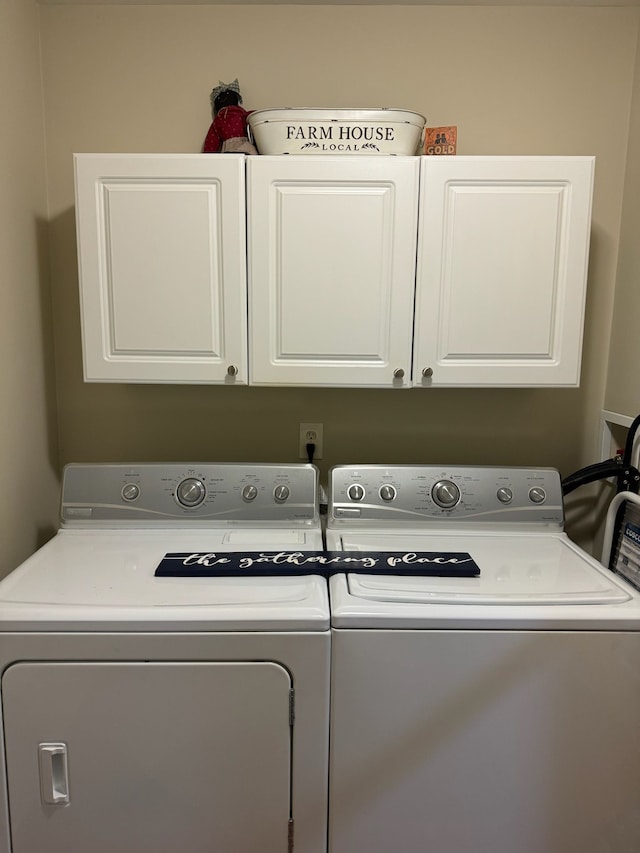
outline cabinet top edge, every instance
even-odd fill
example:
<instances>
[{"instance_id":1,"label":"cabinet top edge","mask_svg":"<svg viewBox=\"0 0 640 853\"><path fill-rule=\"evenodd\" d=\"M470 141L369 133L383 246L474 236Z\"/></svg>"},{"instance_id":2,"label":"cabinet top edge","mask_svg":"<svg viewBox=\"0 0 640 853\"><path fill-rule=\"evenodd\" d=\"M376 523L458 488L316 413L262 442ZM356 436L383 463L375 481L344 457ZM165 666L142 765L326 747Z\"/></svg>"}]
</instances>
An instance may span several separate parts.
<instances>
[{"instance_id":1,"label":"cabinet top edge","mask_svg":"<svg viewBox=\"0 0 640 853\"><path fill-rule=\"evenodd\" d=\"M341 155L337 154L321 155L308 154L302 155L291 154L249 155L242 153L233 153L169 152L93 152L73 152L73 157L88 158L108 157L116 159L127 158L146 159L150 158L175 159L191 158L196 159L224 159L270 160L323 161L356 162L368 159L376 161L425 159L434 162L450 161L511 160L578 160L591 161L596 159L596 155L548 154L472 154L445 156L439 156L419 154L415 155Z\"/></svg>"},{"instance_id":2,"label":"cabinet top edge","mask_svg":"<svg viewBox=\"0 0 640 853\"><path fill-rule=\"evenodd\" d=\"M227 153L221 154L209 153L205 154L197 152L169 152L165 153L159 152L135 152L131 153L125 152L73 152L73 158L82 158L145 159L183 159L187 158L203 160L206 159L223 159L225 160L246 158L247 155L240 153Z\"/></svg>"}]
</instances>

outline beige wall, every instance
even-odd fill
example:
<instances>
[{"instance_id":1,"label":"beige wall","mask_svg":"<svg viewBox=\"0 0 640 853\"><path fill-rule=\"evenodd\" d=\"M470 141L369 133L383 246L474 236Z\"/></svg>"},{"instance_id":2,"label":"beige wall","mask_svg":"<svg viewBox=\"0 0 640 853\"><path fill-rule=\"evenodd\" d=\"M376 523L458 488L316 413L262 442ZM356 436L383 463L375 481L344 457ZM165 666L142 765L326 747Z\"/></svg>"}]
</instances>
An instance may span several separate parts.
<instances>
[{"instance_id":1,"label":"beige wall","mask_svg":"<svg viewBox=\"0 0 640 853\"><path fill-rule=\"evenodd\" d=\"M324 422L325 458L322 465L356 461L489 463L554 465L567 474L594 458L604 392L639 13L639 8L405 6L60 6L41 8L61 461L136 459L295 460L299 421ZM583 380L580 390L459 390L399 391L88 385L82 381L77 285L72 152L199 151L210 120L209 91L219 81L238 76L247 108L285 106L390 106L423 111L431 125L458 124L460 154L595 154L597 159Z\"/></svg>"},{"instance_id":2,"label":"beige wall","mask_svg":"<svg viewBox=\"0 0 640 853\"><path fill-rule=\"evenodd\" d=\"M0 125L0 399L0 467L3 485L0 491L0 575L6 574L48 536L56 524L58 495L54 381L47 246L45 165L37 8L32 0L4 0L0 6L0 101L3 110Z\"/></svg>"},{"instance_id":3,"label":"beige wall","mask_svg":"<svg viewBox=\"0 0 640 853\"><path fill-rule=\"evenodd\" d=\"M640 357L638 349L640 338L640 109L640 56L636 65L628 150L626 181L621 232L619 262L616 286L615 309L612 331L609 367L605 409L633 418L640 413Z\"/></svg>"}]
</instances>

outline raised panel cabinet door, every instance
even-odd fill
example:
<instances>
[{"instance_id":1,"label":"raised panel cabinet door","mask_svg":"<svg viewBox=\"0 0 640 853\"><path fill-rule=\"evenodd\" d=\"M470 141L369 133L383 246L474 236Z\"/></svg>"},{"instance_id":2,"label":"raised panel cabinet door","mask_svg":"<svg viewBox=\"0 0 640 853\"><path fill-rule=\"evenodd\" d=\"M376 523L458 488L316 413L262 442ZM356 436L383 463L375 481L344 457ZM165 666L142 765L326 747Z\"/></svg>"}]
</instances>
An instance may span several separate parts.
<instances>
[{"instance_id":1,"label":"raised panel cabinet door","mask_svg":"<svg viewBox=\"0 0 640 853\"><path fill-rule=\"evenodd\" d=\"M414 351L414 384L418 387L457 385L472 386L575 386L579 384L590 233L594 157L462 157L422 157Z\"/></svg>"},{"instance_id":2,"label":"raised panel cabinet door","mask_svg":"<svg viewBox=\"0 0 640 853\"><path fill-rule=\"evenodd\" d=\"M401 387L410 385L412 320L415 282L419 158L411 157L269 156L248 158L249 326L251 384Z\"/></svg>"},{"instance_id":3,"label":"raised panel cabinet door","mask_svg":"<svg viewBox=\"0 0 640 853\"><path fill-rule=\"evenodd\" d=\"M8 668L1 679L13 853L211 853L217 851L228 853L286 853L291 814L291 754L290 673L278 664L266 661L233 662L147 662L17 663Z\"/></svg>"},{"instance_id":4,"label":"raised panel cabinet door","mask_svg":"<svg viewBox=\"0 0 640 853\"><path fill-rule=\"evenodd\" d=\"M84 371L86 381L213 383L247 384L246 325L246 235L244 155L102 155L75 155L76 205Z\"/></svg>"}]
</instances>

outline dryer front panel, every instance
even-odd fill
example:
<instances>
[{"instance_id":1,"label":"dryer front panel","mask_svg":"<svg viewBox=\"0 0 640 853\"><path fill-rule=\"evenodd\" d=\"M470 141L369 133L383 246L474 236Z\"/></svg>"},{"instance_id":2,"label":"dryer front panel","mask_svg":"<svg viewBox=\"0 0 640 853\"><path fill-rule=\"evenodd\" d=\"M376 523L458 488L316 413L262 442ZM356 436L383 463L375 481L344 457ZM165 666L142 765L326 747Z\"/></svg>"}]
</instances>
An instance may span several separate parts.
<instances>
[{"instance_id":1,"label":"dryer front panel","mask_svg":"<svg viewBox=\"0 0 640 853\"><path fill-rule=\"evenodd\" d=\"M236 850L281 853L286 849L289 828L291 774L290 673L273 662L140 662L20 663L9 666L1 680L13 853L114 853L206 853Z\"/></svg>"}]
</instances>

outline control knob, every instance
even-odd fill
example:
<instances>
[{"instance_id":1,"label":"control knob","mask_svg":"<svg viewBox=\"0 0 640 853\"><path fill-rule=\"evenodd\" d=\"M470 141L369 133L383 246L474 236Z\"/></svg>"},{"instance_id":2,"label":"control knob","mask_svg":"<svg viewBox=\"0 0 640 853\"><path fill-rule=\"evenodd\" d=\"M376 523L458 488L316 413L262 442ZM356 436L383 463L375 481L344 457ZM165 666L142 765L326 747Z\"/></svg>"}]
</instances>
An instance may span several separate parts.
<instances>
[{"instance_id":1,"label":"control knob","mask_svg":"<svg viewBox=\"0 0 640 853\"><path fill-rule=\"evenodd\" d=\"M250 484L245 486L242 490L242 499L248 502L253 501L257 497L258 491L255 485Z\"/></svg>"},{"instance_id":2,"label":"control knob","mask_svg":"<svg viewBox=\"0 0 640 853\"><path fill-rule=\"evenodd\" d=\"M397 493L395 487L389 484L385 484L380 487L379 492L380 497L383 501L388 502L393 501L395 498Z\"/></svg>"},{"instance_id":3,"label":"control knob","mask_svg":"<svg viewBox=\"0 0 640 853\"><path fill-rule=\"evenodd\" d=\"M357 501L361 501L364 497L365 493L364 489L361 485L356 483L349 486L347 490L347 494L350 500Z\"/></svg>"},{"instance_id":4,"label":"control knob","mask_svg":"<svg viewBox=\"0 0 640 853\"><path fill-rule=\"evenodd\" d=\"M529 491L529 496L530 500L534 503L539 504L543 503L546 499L546 493L544 489L540 487L532 487Z\"/></svg>"},{"instance_id":5,"label":"control knob","mask_svg":"<svg viewBox=\"0 0 640 853\"><path fill-rule=\"evenodd\" d=\"M201 504L205 498L206 492L204 484L200 479L194 478L187 478L179 483L176 492L176 496L179 503L183 506L188 508L192 508Z\"/></svg>"},{"instance_id":6,"label":"control knob","mask_svg":"<svg viewBox=\"0 0 640 853\"><path fill-rule=\"evenodd\" d=\"M135 483L127 483L122 489L121 494L123 499L127 501L132 501L136 500L139 496L140 492L139 486Z\"/></svg>"},{"instance_id":7,"label":"control knob","mask_svg":"<svg viewBox=\"0 0 640 853\"><path fill-rule=\"evenodd\" d=\"M290 488L286 485L277 485L274 490L274 498L277 502L282 503L288 499L290 495Z\"/></svg>"},{"instance_id":8,"label":"control knob","mask_svg":"<svg viewBox=\"0 0 640 853\"><path fill-rule=\"evenodd\" d=\"M446 509L450 509L456 506L460 500L461 495L460 490L456 484L449 480L443 480L437 482L432 489L432 497L435 503L440 507Z\"/></svg>"}]
</instances>

